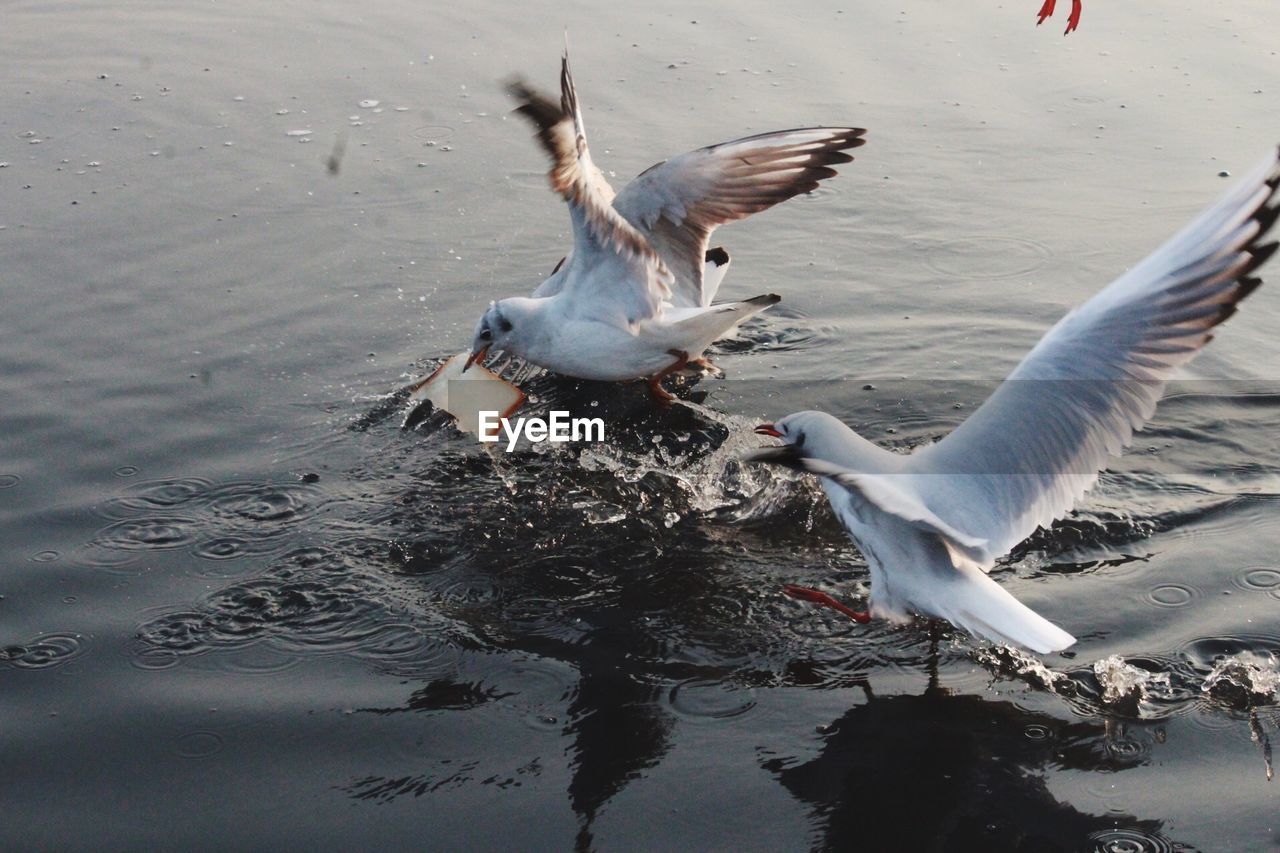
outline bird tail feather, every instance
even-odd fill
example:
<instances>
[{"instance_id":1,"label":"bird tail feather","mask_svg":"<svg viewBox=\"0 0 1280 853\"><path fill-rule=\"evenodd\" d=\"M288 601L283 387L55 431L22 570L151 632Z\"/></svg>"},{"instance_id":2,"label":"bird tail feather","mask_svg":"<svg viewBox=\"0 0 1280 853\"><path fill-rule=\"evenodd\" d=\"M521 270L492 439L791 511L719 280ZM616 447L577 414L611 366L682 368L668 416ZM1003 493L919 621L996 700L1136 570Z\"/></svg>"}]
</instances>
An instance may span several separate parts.
<instances>
[{"instance_id":1,"label":"bird tail feather","mask_svg":"<svg viewBox=\"0 0 1280 853\"><path fill-rule=\"evenodd\" d=\"M1062 650L1077 642L1074 637L1030 609L972 563L956 567L961 576L952 594L945 617L972 633L994 641L1021 646L1041 654Z\"/></svg>"}]
</instances>

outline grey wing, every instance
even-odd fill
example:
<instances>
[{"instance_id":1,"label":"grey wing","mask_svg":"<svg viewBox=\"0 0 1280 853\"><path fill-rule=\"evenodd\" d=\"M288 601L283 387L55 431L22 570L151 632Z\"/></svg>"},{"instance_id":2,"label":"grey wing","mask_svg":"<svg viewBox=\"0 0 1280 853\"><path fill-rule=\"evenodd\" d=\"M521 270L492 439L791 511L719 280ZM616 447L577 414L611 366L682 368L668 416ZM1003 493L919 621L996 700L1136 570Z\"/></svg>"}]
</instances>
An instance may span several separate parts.
<instances>
[{"instance_id":1,"label":"grey wing","mask_svg":"<svg viewBox=\"0 0 1280 853\"><path fill-rule=\"evenodd\" d=\"M575 246L565 266L551 277L564 276L551 285L545 282L535 293L565 292L576 312L630 325L653 316L670 296L670 274L647 238L612 208L613 190L590 158L583 121L566 53L561 62L561 98L558 104L517 78L508 84L508 91L519 103L515 111L530 121L536 128L536 136L553 163L548 176L552 188L569 206Z\"/></svg>"},{"instance_id":2,"label":"grey wing","mask_svg":"<svg viewBox=\"0 0 1280 853\"><path fill-rule=\"evenodd\" d=\"M1237 304L1261 283L1252 273L1276 251L1277 243L1260 243L1280 214L1280 150L1175 237L1054 326L988 400L941 442L915 452L908 464L917 488L937 515L970 534L989 541L985 568L1036 529L1062 516L1095 481L1110 457L1118 455L1151 416L1172 370L1189 361L1211 338L1213 328L1236 312Z\"/></svg>"},{"instance_id":3,"label":"grey wing","mask_svg":"<svg viewBox=\"0 0 1280 853\"><path fill-rule=\"evenodd\" d=\"M535 298L554 296L562 290L567 276L567 263L570 259L572 253L562 258L553 269L551 275L540 284L531 295Z\"/></svg>"},{"instance_id":4,"label":"grey wing","mask_svg":"<svg viewBox=\"0 0 1280 853\"><path fill-rule=\"evenodd\" d=\"M712 299L703 289L703 268L710 235L719 225L757 213L801 193L813 191L820 181L837 174L832 166L854 159L846 151L864 144L862 128L816 128L787 130L752 136L693 151L655 165L630 182L612 203L626 220L646 235L675 276L673 303L680 306L706 306Z\"/></svg>"}]
</instances>

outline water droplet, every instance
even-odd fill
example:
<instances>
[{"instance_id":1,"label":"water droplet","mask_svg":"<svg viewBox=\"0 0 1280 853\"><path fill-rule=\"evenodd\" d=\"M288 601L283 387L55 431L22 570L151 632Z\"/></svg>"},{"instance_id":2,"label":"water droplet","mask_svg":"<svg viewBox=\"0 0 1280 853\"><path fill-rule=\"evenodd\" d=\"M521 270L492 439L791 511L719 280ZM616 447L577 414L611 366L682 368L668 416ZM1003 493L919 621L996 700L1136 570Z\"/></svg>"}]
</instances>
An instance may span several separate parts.
<instances>
[{"instance_id":1,"label":"water droplet","mask_svg":"<svg viewBox=\"0 0 1280 853\"><path fill-rule=\"evenodd\" d=\"M370 109L378 106L381 101L374 99L364 99L359 102L358 106L364 109Z\"/></svg>"}]
</instances>

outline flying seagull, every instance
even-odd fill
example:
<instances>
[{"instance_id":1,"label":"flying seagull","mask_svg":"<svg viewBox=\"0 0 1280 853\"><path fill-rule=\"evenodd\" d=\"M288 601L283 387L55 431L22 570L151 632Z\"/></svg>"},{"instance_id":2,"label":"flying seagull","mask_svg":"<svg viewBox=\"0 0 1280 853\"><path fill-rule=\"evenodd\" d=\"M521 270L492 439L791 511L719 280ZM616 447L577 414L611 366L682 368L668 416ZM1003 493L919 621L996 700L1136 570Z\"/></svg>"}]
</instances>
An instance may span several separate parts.
<instances>
[{"instance_id":1,"label":"flying seagull","mask_svg":"<svg viewBox=\"0 0 1280 853\"><path fill-rule=\"evenodd\" d=\"M756 432L782 439L783 446L758 449L748 459L785 465L818 475L832 508L868 562L871 575L869 613L861 613L816 590L788 586L788 595L838 609L862 623L874 616L902 623L913 613L945 619L975 635L1045 653L1071 646L1075 638L1023 605L987 575L994 563L1035 530L1063 516L1095 482L1111 456L1117 456L1152 415L1167 378L1211 340L1214 328L1235 313L1238 303L1261 284L1254 272L1276 251L1277 242L1261 242L1280 215L1280 148L1244 180L1158 250L1066 316L1046 334L988 400L943 440L908 454L894 454L876 446L827 413L808 410L756 428Z\"/></svg>"}]
</instances>

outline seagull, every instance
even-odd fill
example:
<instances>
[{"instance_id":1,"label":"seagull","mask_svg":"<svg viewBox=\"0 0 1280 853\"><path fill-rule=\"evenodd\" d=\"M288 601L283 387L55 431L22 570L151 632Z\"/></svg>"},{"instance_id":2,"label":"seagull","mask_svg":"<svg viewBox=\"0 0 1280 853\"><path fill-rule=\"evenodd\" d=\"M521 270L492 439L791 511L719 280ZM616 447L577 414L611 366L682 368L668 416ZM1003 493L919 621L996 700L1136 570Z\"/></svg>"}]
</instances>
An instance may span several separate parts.
<instances>
[{"instance_id":1,"label":"seagull","mask_svg":"<svg viewBox=\"0 0 1280 853\"><path fill-rule=\"evenodd\" d=\"M1072 0L1072 10L1069 16L1067 25L1064 35L1068 34L1078 27L1082 9L1082 4L1081 0ZM1056 0L1045 0L1038 14L1037 27L1041 24L1054 13Z\"/></svg>"},{"instance_id":2,"label":"seagull","mask_svg":"<svg viewBox=\"0 0 1280 853\"><path fill-rule=\"evenodd\" d=\"M495 348L565 376L615 382L648 377L653 396L668 403L674 398L659 385L664 378L692 363L705 367L704 350L748 318L781 300L775 293L733 302L713 302L730 260L723 248L708 249L710 235L718 225L742 218L817 187L820 181L836 175L832 166L853 160L846 150L863 145L865 129L844 127L795 129L752 136L689 152L650 167L617 193L592 161L566 51L561 63L561 98L558 104L516 78L507 88L519 104L516 111L535 125L536 136L551 159L550 185L569 205L574 247L530 297L512 297L493 302L476 326L467 367Z\"/></svg>"},{"instance_id":3,"label":"seagull","mask_svg":"<svg viewBox=\"0 0 1280 853\"><path fill-rule=\"evenodd\" d=\"M1261 243L1280 215L1280 152L1279 148L1251 174L1167 243L1058 322L982 405L943 440L905 455L882 450L827 413L806 410L757 427L755 432L783 440L782 446L760 448L747 459L784 465L819 476L830 505L868 562L871 579L868 612L858 612L820 591L789 585L787 595L837 609L861 623L878 616L901 624L913 613L946 620L974 635L1044 653L1068 648L1076 639L1018 601L987 575L994 563L1035 530L1065 515L1153 414L1168 377L1210 341L1213 332L1262 281L1253 274L1277 250L1277 242Z\"/></svg>"}]
</instances>

